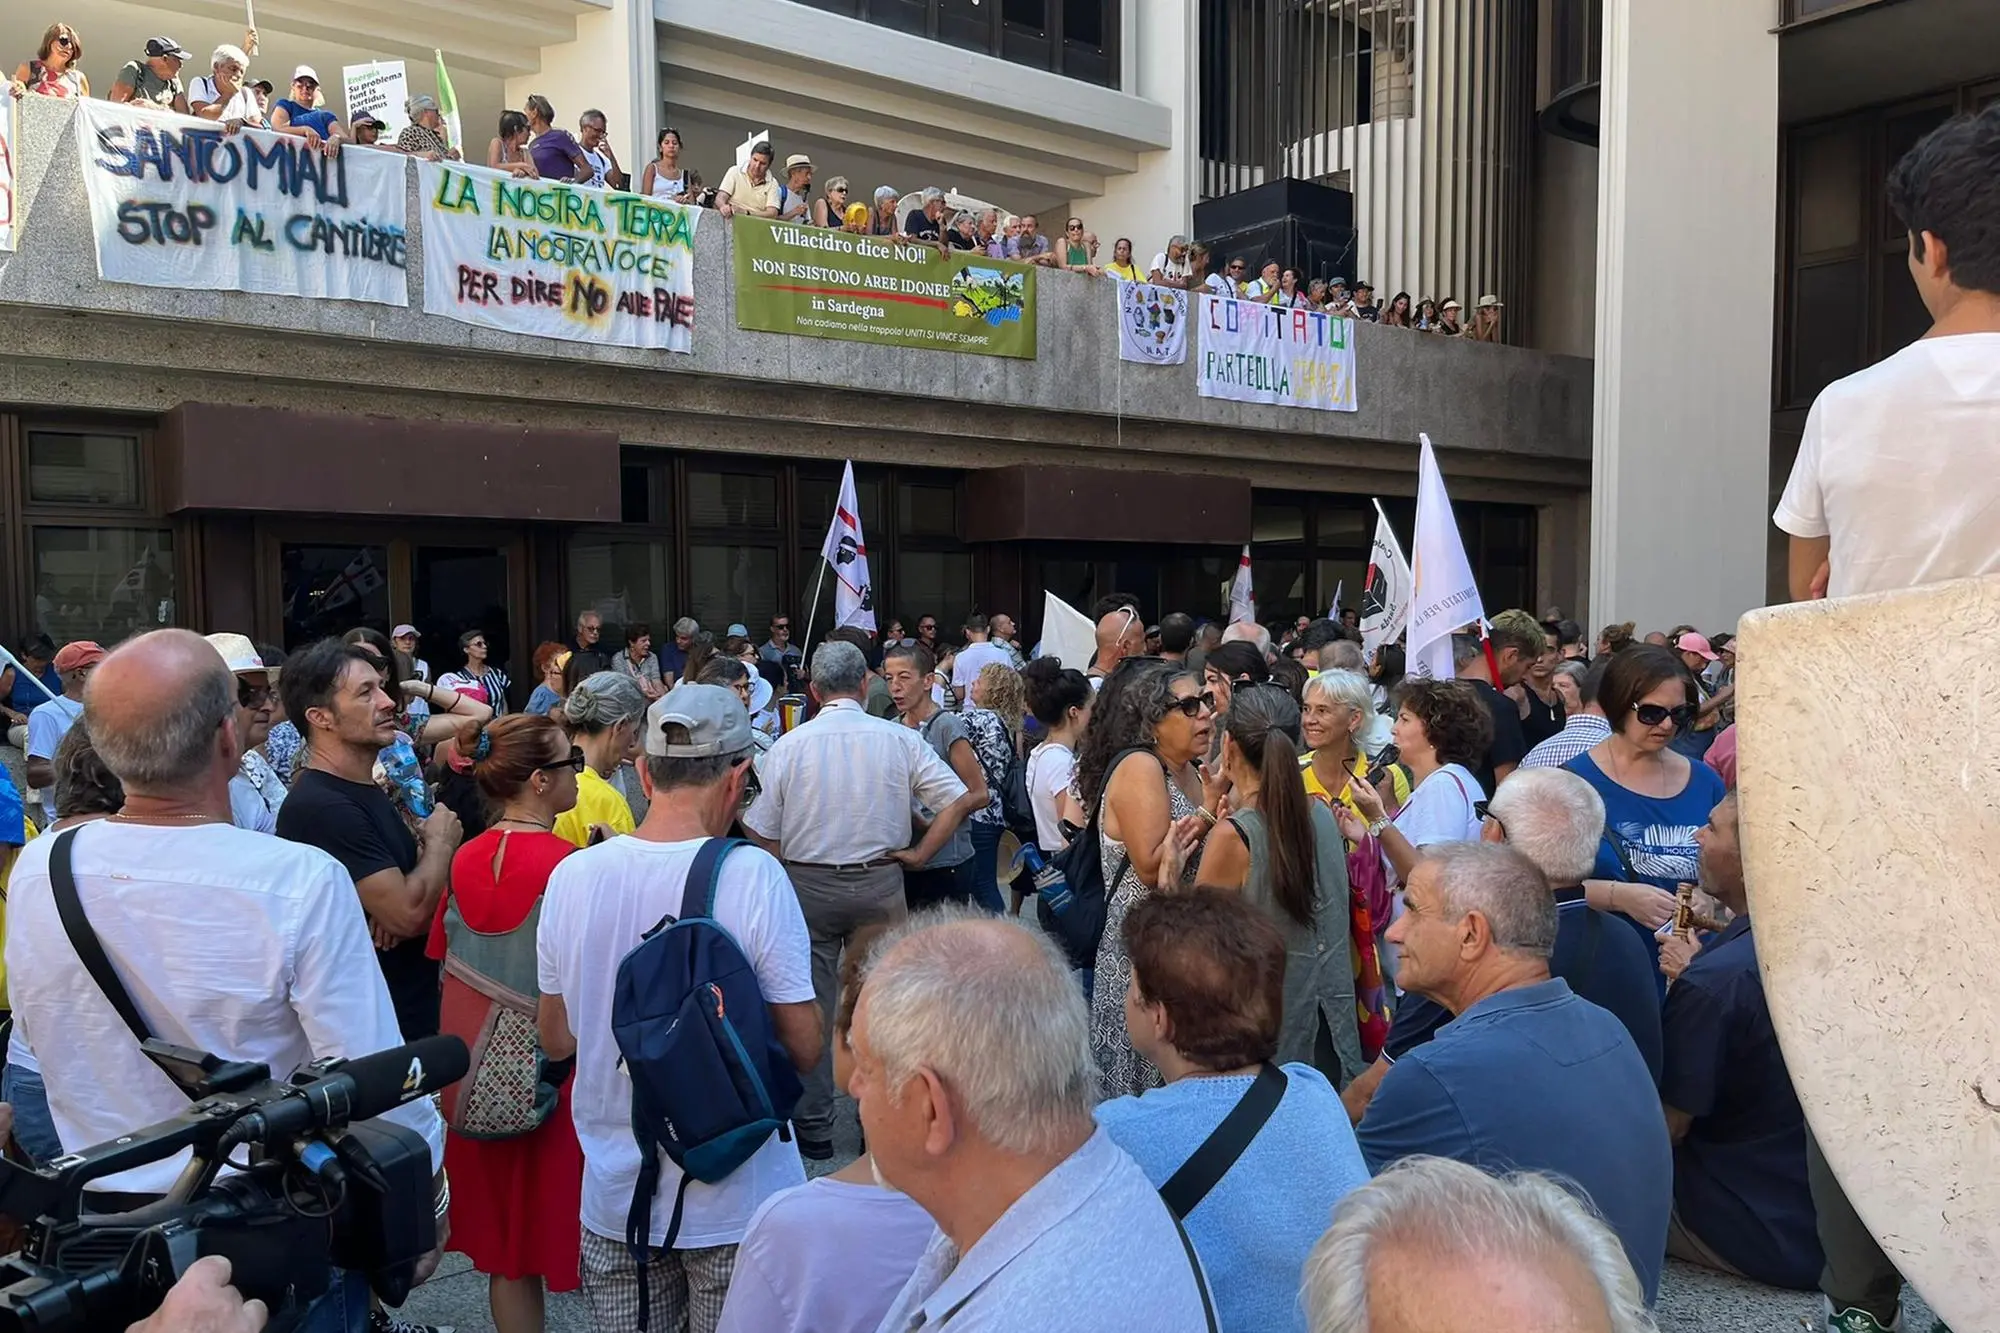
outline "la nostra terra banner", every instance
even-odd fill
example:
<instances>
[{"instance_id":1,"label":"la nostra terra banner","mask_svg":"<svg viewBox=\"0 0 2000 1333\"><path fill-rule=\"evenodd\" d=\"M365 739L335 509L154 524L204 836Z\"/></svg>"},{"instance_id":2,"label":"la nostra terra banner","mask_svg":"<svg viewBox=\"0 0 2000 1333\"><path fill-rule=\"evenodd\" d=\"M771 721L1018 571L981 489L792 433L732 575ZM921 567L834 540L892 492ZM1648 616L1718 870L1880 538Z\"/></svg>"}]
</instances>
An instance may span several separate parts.
<instances>
[{"instance_id":1,"label":"la nostra terra banner","mask_svg":"<svg viewBox=\"0 0 2000 1333\"><path fill-rule=\"evenodd\" d=\"M1032 359L1036 348L1036 272L1034 266L955 251L944 254L934 245L738 216L733 227L736 314L739 327L759 331Z\"/></svg>"}]
</instances>

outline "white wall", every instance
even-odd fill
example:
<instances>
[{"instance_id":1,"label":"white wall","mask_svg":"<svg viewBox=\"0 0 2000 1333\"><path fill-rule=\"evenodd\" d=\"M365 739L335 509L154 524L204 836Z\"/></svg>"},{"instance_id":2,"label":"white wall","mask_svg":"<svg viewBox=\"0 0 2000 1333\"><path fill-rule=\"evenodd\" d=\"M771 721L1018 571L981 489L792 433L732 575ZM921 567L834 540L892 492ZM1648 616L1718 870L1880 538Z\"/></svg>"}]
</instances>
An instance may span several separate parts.
<instances>
[{"instance_id":1,"label":"white wall","mask_svg":"<svg viewBox=\"0 0 2000 1333\"><path fill-rule=\"evenodd\" d=\"M557 126L574 134L583 111L595 109L606 113L608 141L636 188L645 164L654 159L662 114L656 32L650 0L612 0L610 9L578 16L575 41L542 48L540 73L505 80L506 107L519 110L532 93L547 97L555 108ZM482 154L497 128L497 114L493 124L482 123L477 135L468 121L467 134Z\"/></svg>"},{"instance_id":2,"label":"white wall","mask_svg":"<svg viewBox=\"0 0 2000 1333\"><path fill-rule=\"evenodd\" d=\"M1739 613L1764 603L1777 201L1778 40L1769 29L1768 7L1739 0L1605 0L1603 119L1600 168L1592 535L1591 616L1598 623L1636 619L1643 632L1687 620L1708 631L1732 629ZM1725 301L1673 299L1690 290L1727 294Z\"/></svg>"},{"instance_id":3,"label":"white wall","mask_svg":"<svg viewBox=\"0 0 2000 1333\"><path fill-rule=\"evenodd\" d=\"M1124 49L1125 91L1170 108L1174 143L1169 149L1139 153L1135 172L1107 177L1102 196L1072 198L1067 208L1101 238L1100 262L1109 262L1113 240L1120 235L1132 238L1136 264L1145 265L1173 233L1190 234L1198 181L1197 120L1199 110L1197 52L1198 0L1128 0L1125 10Z\"/></svg>"}]
</instances>

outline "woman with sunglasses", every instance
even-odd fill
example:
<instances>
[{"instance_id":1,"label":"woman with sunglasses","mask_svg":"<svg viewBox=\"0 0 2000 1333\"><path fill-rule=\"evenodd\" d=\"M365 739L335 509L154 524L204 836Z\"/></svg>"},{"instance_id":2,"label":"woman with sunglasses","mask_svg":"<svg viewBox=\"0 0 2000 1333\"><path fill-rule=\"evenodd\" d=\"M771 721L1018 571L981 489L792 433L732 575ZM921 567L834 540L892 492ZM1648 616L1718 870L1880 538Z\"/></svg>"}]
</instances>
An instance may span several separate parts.
<instances>
[{"instance_id":1,"label":"woman with sunglasses","mask_svg":"<svg viewBox=\"0 0 2000 1333\"><path fill-rule=\"evenodd\" d=\"M485 725L467 723L453 741L470 760L470 774L494 815L487 830L462 844L453 858L449 887L430 935L428 956L445 962L440 1030L479 1050L489 1025L515 1023L520 1013L492 998L501 986L533 1002L538 993L536 942L540 902L552 872L576 847L552 828L578 801L578 755L559 725L545 716L515 715ZM528 1132L507 1138L476 1138L448 1129L445 1166L453 1182L449 1246L487 1276L494 1326L503 1333L538 1333L544 1326L545 1290L570 1291L578 1287L582 1156L570 1112L569 1082L562 1082L552 1114ZM482 1057L488 1061L512 1058L497 1042Z\"/></svg>"},{"instance_id":2,"label":"woman with sunglasses","mask_svg":"<svg viewBox=\"0 0 2000 1333\"><path fill-rule=\"evenodd\" d=\"M329 156L337 155L342 142L352 140L351 132L336 114L321 105L319 80L311 66L300 65L294 73L289 96L272 103L268 126L273 132L302 138Z\"/></svg>"},{"instance_id":3,"label":"woman with sunglasses","mask_svg":"<svg viewBox=\"0 0 2000 1333\"><path fill-rule=\"evenodd\" d=\"M85 98L90 96L88 78L78 66L84 56L80 38L69 24L58 22L46 30L35 58L17 67L11 86L15 98L30 93L54 97Z\"/></svg>"},{"instance_id":4,"label":"woman with sunglasses","mask_svg":"<svg viewBox=\"0 0 2000 1333\"><path fill-rule=\"evenodd\" d=\"M1097 814L1107 905L1091 986L1091 1040L1105 1098L1135 1094L1163 1083L1158 1070L1135 1051L1125 1021L1124 1004L1132 967L1121 937L1124 916L1154 889L1192 885L1199 862L1199 842L1214 823L1216 800L1205 802L1196 760L1208 753L1214 722L1214 698L1201 690L1195 677L1178 664L1147 660L1123 663L1104 680L1077 755L1076 789L1085 809Z\"/></svg>"},{"instance_id":5,"label":"woman with sunglasses","mask_svg":"<svg viewBox=\"0 0 2000 1333\"><path fill-rule=\"evenodd\" d=\"M1659 945L1653 932L1673 918L1678 884L1698 882L1699 848L1695 837L1727 790L1719 774L1673 749L1672 741L1697 717L1698 693L1692 677L1673 650L1644 644L1626 648L1613 658L1600 685L1597 701L1613 731L1606 739L1565 766L1598 791L1606 807L1606 828L1593 878L1584 884L1591 906L1621 912L1643 936L1654 959Z\"/></svg>"},{"instance_id":6,"label":"woman with sunglasses","mask_svg":"<svg viewBox=\"0 0 2000 1333\"><path fill-rule=\"evenodd\" d=\"M560 714L575 746L573 757L578 767L578 796L572 807L557 818L553 832L581 848L613 835L632 833L636 823L631 804L611 779L638 748L648 702L635 679L614 670L595 673L577 684L565 700Z\"/></svg>"}]
</instances>

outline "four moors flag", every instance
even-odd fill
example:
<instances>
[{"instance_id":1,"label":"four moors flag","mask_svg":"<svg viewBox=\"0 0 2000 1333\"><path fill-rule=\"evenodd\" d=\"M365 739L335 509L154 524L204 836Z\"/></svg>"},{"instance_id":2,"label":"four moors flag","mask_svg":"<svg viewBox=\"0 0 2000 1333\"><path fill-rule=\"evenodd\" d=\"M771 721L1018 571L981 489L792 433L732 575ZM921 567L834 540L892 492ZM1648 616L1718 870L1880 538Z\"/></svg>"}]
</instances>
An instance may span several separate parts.
<instances>
[{"instance_id":1,"label":"four moors flag","mask_svg":"<svg viewBox=\"0 0 2000 1333\"><path fill-rule=\"evenodd\" d=\"M1469 624L1483 625L1486 617L1430 440L1422 434L1419 481L1414 531L1413 593L1408 623L1407 670L1412 675L1447 681L1455 676L1452 646L1452 633Z\"/></svg>"},{"instance_id":2,"label":"four moors flag","mask_svg":"<svg viewBox=\"0 0 2000 1333\"><path fill-rule=\"evenodd\" d=\"M866 548L859 520L859 509L851 460L845 466L835 511L821 552L836 582L834 627L855 626L873 633L877 629Z\"/></svg>"},{"instance_id":3,"label":"four moors flag","mask_svg":"<svg viewBox=\"0 0 2000 1333\"><path fill-rule=\"evenodd\" d=\"M1375 501L1378 517L1363 596L1359 626L1362 634L1365 655L1372 661L1382 644L1392 643L1403 633L1409 618L1413 587L1411 569L1380 503Z\"/></svg>"},{"instance_id":4,"label":"four moors flag","mask_svg":"<svg viewBox=\"0 0 2000 1333\"><path fill-rule=\"evenodd\" d=\"M1229 623L1255 623L1256 619L1252 577L1250 548L1247 544L1242 547L1239 566L1230 589Z\"/></svg>"}]
</instances>

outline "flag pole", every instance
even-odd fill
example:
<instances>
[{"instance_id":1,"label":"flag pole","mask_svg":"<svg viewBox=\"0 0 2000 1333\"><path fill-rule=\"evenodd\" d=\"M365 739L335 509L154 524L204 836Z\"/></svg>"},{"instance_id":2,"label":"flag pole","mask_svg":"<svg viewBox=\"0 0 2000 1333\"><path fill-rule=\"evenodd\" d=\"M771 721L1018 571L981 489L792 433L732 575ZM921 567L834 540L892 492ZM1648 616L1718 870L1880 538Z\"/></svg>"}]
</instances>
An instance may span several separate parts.
<instances>
[{"instance_id":1,"label":"flag pole","mask_svg":"<svg viewBox=\"0 0 2000 1333\"><path fill-rule=\"evenodd\" d=\"M1482 621L1480 625L1481 643L1485 660L1494 689L1504 690L1497 662L1497 657L1491 642L1486 624Z\"/></svg>"},{"instance_id":2,"label":"flag pole","mask_svg":"<svg viewBox=\"0 0 2000 1333\"><path fill-rule=\"evenodd\" d=\"M818 597L823 590L824 579L827 568L827 563L823 555L813 597L809 605L809 612L806 636L802 642L802 653L809 656L812 646L811 638L813 625L815 621Z\"/></svg>"}]
</instances>

